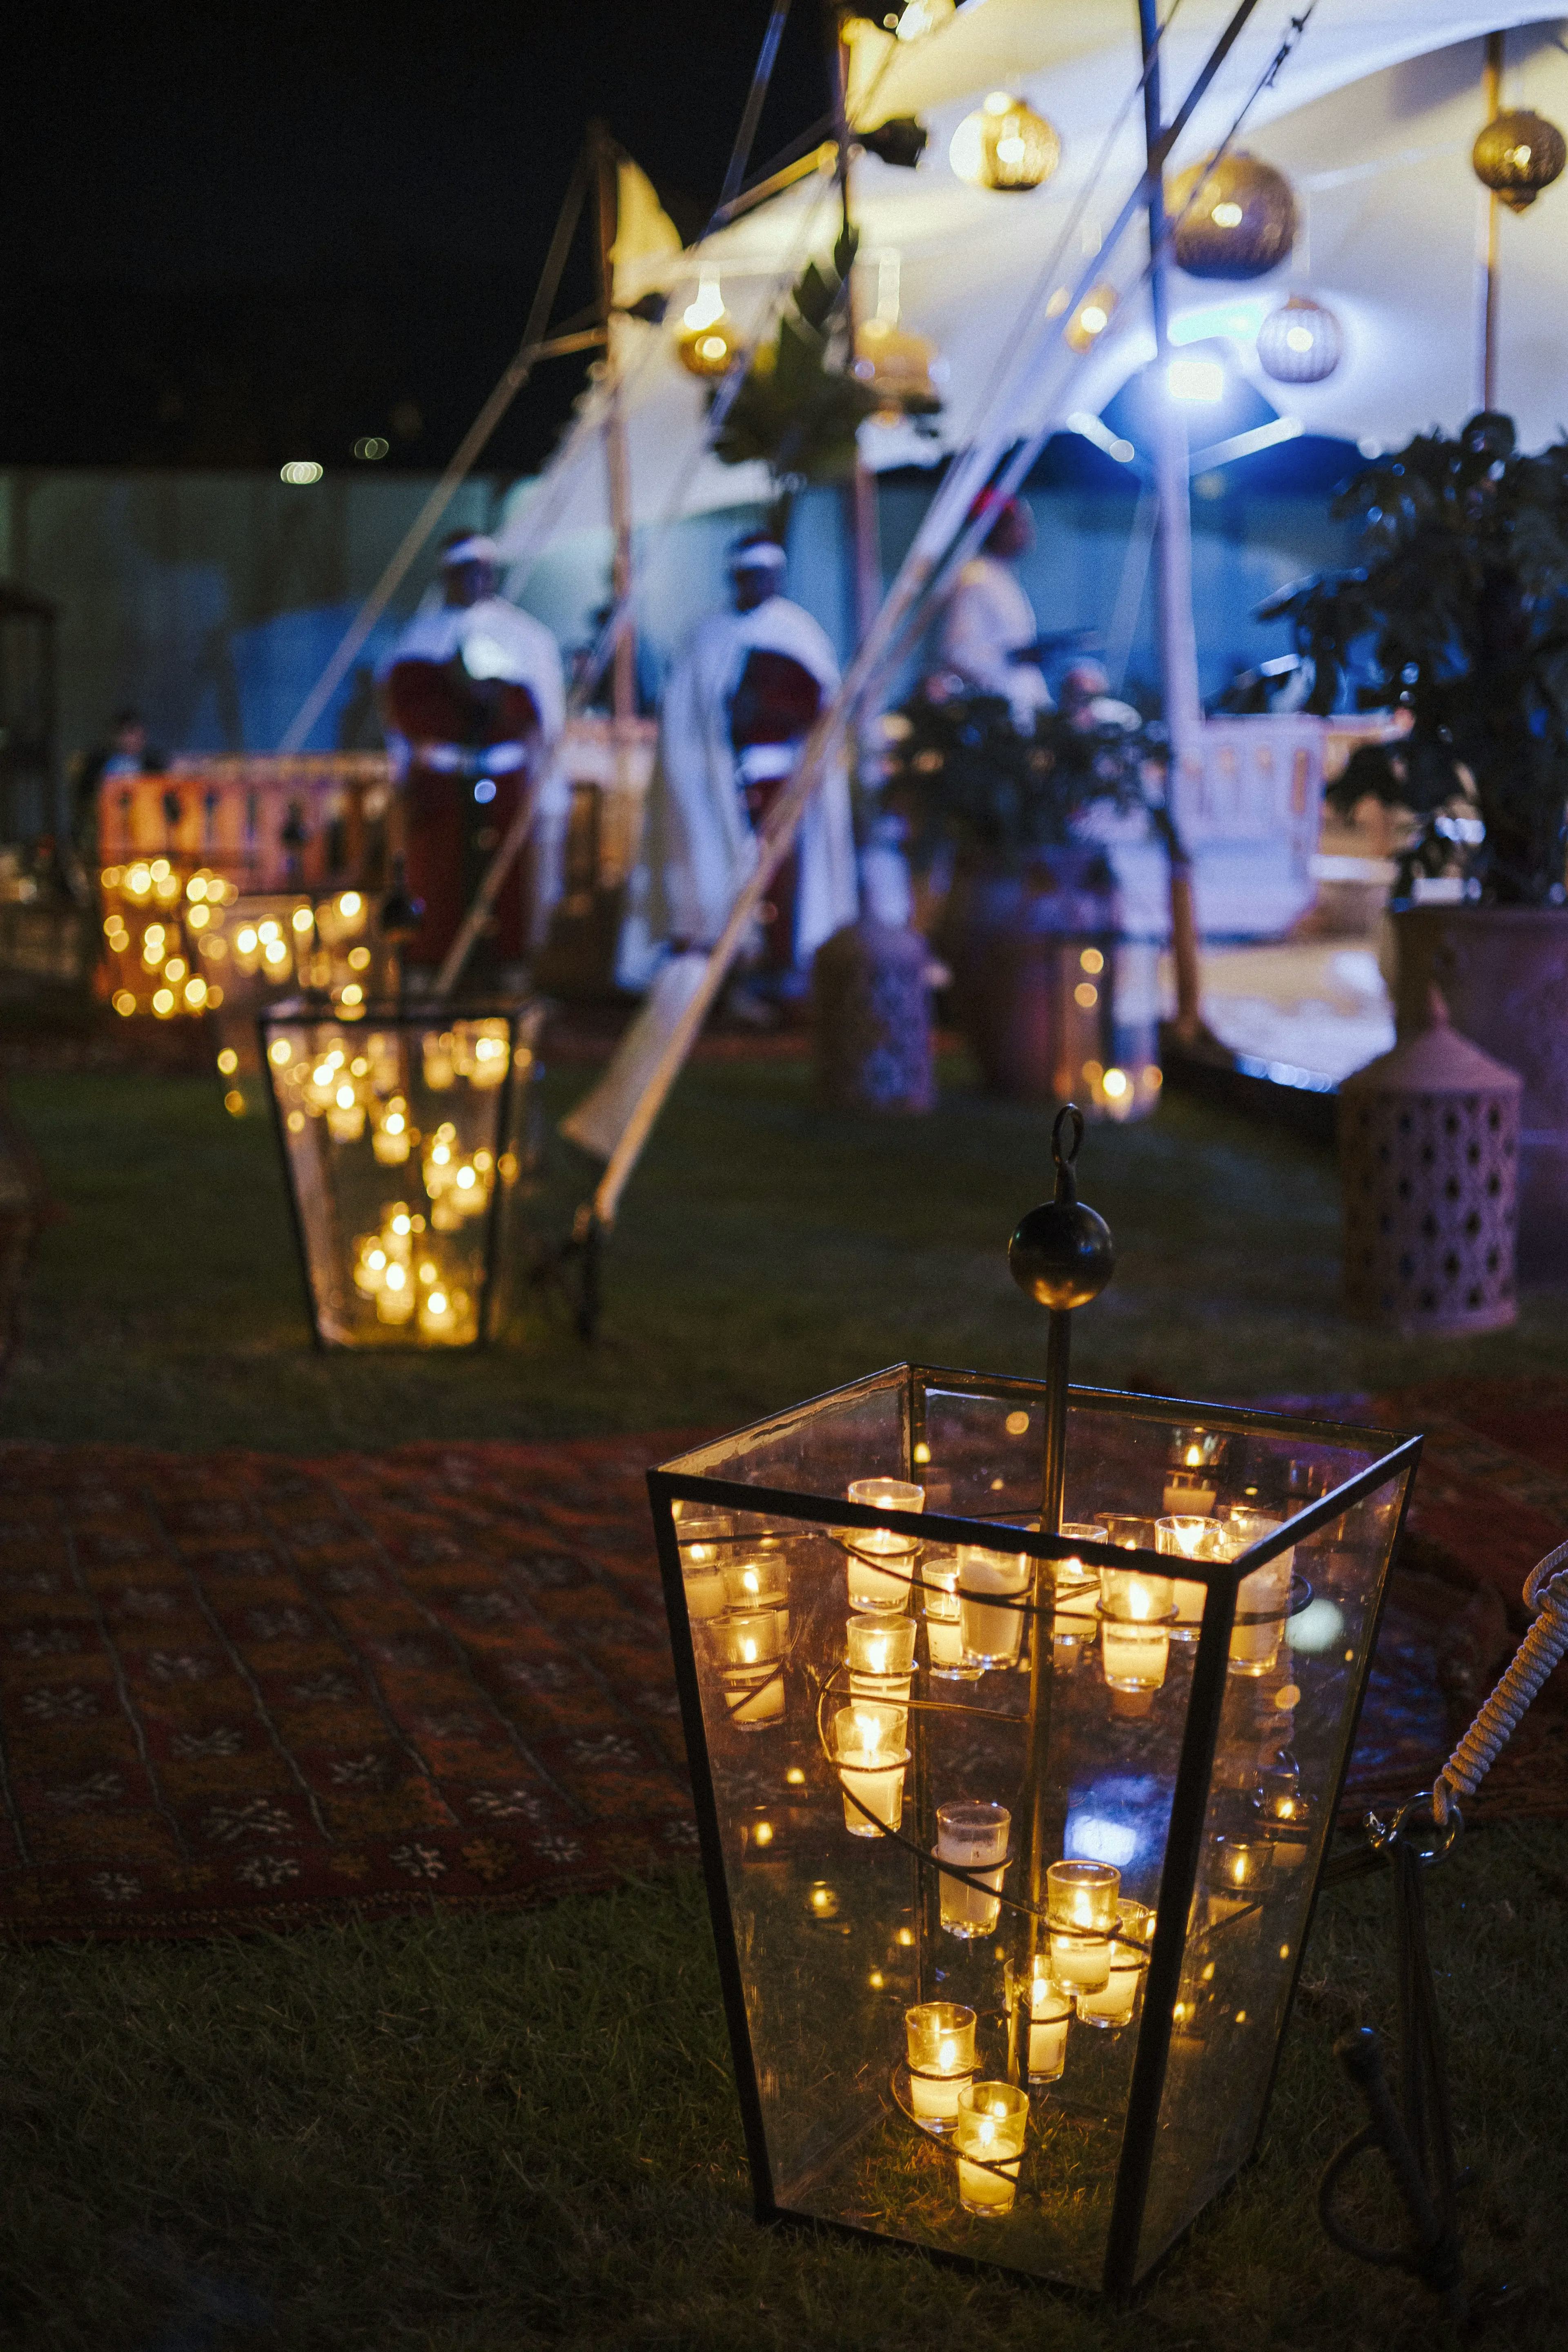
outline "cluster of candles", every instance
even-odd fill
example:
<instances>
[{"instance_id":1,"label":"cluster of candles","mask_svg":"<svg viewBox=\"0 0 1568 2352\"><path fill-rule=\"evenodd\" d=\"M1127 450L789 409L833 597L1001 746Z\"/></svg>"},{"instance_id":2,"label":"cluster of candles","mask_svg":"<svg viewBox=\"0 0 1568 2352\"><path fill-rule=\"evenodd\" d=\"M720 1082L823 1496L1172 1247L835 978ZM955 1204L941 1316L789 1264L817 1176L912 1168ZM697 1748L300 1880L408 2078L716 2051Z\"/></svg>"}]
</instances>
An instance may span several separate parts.
<instances>
[{"instance_id":1,"label":"cluster of candles","mask_svg":"<svg viewBox=\"0 0 1568 2352\"><path fill-rule=\"evenodd\" d=\"M468 1291L453 1286L429 1248L426 1218L401 1200L384 1206L379 1232L357 1237L354 1245L353 1283L360 1295L374 1301L378 1322L396 1328L416 1322L422 1337L462 1344L474 1338L475 1308Z\"/></svg>"},{"instance_id":2,"label":"cluster of candles","mask_svg":"<svg viewBox=\"0 0 1568 2352\"><path fill-rule=\"evenodd\" d=\"M679 1538L689 1616L702 1627L718 1668L728 1719L738 1730L762 1730L784 1721L785 1710L784 1663L789 1641L788 1570L783 1542L777 1537L738 1538L729 1514L707 1514L680 1519Z\"/></svg>"},{"instance_id":3,"label":"cluster of candles","mask_svg":"<svg viewBox=\"0 0 1568 2352\"><path fill-rule=\"evenodd\" d=\"M217 1010L225 999L222 986L195 968L195 958L209 955L212 940L205 935L237 893L237 886L202 868L184 878L165 856L103 869L100 877L106 909L102 929L110 965L110 1002L123 1017L146 1009L162 1020Z\"/></svg>"},{"instance_id":4,"label":"cluster of candles","mask_svg":"<svg viewBox=\"0 0 1568 2352\"><path fill-rule=\"evenodd\" d=\"M1066 2069L1069 2023L1074 2019L1096 2029L1114 2031L1131 2022L1136 2011L1156 1922L1149 1907L1121 1898L1119 1870L1100 1862L1063 1860L1049 1866L1044 1948L1036 1953L1028 1983L1027 2075L1030 2088L1042 2089L1060 2080ZM952 2137L958 2152L960 2201L971 2211L999 2216L1012 2208L1029 2113L1027 2093L1004 2082L976 2082L976 2011L962 2004L931 2000L905 2011L910 2112L935 2137ZM1010 1822L1005 1808L965 1801L938 1807L938 1859L958 1864L972 1874L969 1880L941 1874L941 1918L945 1931L966 1939L988 1934L995 1927Z\"/></svg>"}]
</instances>

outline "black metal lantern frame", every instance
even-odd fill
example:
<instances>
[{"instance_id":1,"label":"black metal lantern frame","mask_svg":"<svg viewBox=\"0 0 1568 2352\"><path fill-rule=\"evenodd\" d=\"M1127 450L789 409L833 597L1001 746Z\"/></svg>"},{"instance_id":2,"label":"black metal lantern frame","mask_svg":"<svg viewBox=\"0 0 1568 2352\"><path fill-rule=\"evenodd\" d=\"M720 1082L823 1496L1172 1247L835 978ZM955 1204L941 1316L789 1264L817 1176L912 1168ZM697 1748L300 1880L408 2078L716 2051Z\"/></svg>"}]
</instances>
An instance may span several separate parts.
<instances>
[{"instance_id":1,"label":"black metal lantern frame","mask_svg":"<svg viewBox=\"0 0 1568 2352\"><path fill-rule=\"evenodd\" d=\"M669 1462L648 1477L718 1955L759 2218L809 2221L1116 2294L1131 2291L1254 2150L1262 2125L1340 1793L1420 1442L1314 1420L1083 1389L1067 1391L1060 1534L1039 1533L1040 1459L1054 1391L1043 1382L900 1365ZM1028 2095L1026 2138L998 2164L912 2111L931 2077L905 2042L909 2011L975 2018L973 2084L1003 2106ZM1141 1539L1197 1445L1233 1557L1177 1556ZM917 1630L909 1676L851 1676L846 1627L868 1566L907 1583L908 1600L857 1622ZM1113 1911L1092 1934L1061 1911L1050 1865L1071 1860L1116 1880ZM972 1868L942 1840L952 1800L1010 1815L1005 1851ZM892 1721L886 1749L834 1746L841 1709ZM840 1499L868 1475L921 1489L923 1508ZM1083 1953L1105 1947L1132 1979L1109 2005ZM1036 2048L1041 2015L1064 2020L1057 2069ZM1142 1673L1119 1672L1131 1625ZM1147 1588L1142 1613L1115 1596Z\"/></svg>"},{"instance_id":2,"label":"black metal lantern frame","mask_svg":"<svg viewBox=\"0 0 1568 2352\"><path fill-rule=\"evenodd\" d=\"M284 1168L312 1330L317 1345L472 1348L493 1336L507 1268L509 1200L528 1154L523 1115L539 1068L537 1048L543 1011L539 1002L425 1005L416 1000L346 1008L324 999L303 998L265 1008L256 1024Z\"/></svg>"}]
</instances>

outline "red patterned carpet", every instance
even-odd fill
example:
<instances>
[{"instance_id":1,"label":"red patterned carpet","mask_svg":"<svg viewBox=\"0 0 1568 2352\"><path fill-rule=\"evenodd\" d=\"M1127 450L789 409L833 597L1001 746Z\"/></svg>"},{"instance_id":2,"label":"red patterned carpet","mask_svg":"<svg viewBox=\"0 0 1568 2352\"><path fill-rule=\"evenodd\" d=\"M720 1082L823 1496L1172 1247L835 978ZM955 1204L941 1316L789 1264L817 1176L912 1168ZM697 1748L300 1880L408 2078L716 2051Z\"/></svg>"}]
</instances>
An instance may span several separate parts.
<instances>
[{"instance_id":1,"label":"red patterned carpet","mask_svg":"<svg viewBox=\"0 0 1568 2352\"><path fill-rule=\"evenodd\" d=\"M21 1937L190 1935L300 1924L341 1913L527 1903L657 1868L695 1843L642 1471L681 1442L658 1435L547 1444L422 1445L309 1463L239 1451L193 1458L111 1446L0 1448L0 1922ZM1408 1793L1442 1759L1516 1637L1522 1576L1568 1525L1568 1381L1437 1387L1357 1403L1384 1426L1427 1428L1428 1445L1352 1773L1354 1801ZM1568 1813L1568 1740L1563 1700L1552 1690L1490 1781L1481 1814Z\"/></svg>"}]
</instances>

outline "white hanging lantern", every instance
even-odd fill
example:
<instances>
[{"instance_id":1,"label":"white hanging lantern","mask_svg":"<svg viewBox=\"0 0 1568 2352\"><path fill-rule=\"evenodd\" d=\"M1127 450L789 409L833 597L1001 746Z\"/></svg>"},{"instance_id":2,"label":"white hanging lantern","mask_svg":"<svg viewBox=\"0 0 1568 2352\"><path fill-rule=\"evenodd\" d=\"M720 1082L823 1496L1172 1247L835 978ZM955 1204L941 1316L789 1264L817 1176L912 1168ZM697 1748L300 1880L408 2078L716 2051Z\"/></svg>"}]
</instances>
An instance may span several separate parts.
<instances>
[{"instance_id":1,"label":"white hanging lantern","mask_svg":"<svg viewBox=\"0 0 1568 2352\"><path fill-rule=\"evenodd\" d=\"M1337 367L1343 352L1343 334L1336 315L1325 306L1306 296L1294 295L1264 320L1256 340L1258 361L1265 373L1276 382L1295 385L1314 383L1325 380Z\"/></svg>"},{"instance_id":2,"label":"white hanging lantern","mask_svg":"<svg viewBox=\"0 0 1568 2352\"><path fill-rule=\"evenodd\" d=\"M1031 109L1026 100L1001 89L988 95L981 109L961 121L949 147L949 162L956 175L967 184L1002 191L1030 191L1052 178L1062 157L1060 138L1050 122Z\"/></svg>"}]
</instances>

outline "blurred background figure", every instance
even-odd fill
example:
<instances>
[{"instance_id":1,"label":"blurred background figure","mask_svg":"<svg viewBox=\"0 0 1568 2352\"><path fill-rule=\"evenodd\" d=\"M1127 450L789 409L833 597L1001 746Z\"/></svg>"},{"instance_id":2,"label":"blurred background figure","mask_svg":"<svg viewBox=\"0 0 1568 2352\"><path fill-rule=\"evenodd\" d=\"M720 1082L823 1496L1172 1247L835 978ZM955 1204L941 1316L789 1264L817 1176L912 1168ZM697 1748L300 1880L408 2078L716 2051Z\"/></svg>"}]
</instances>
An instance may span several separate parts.
<instances>
[{"instance_id":1,"label":"blurred background figure","mask_svg":"<svg viewBox=\"0 0 1568 2352\"><path fill-rule=\"evenodd\" d=\"M623 947L622 971L654 942L679 951L712 947L755 860L757 836L797 764L805 736L838 683L838 666L826 633L805 611L783 594L785 551L767 532L752 531L736 541L730 554L731 606L698 623L672 664L661 711L658 752L647 803L643 906L627 929L647 929ZM790 856L775 876L744 978L730 992L730 1011L761 1024L805 993L815 949L858 912L854 842L847 773L836 759L808 808Z\"/></svg>"},{"instance_id":2,"label":"blurred background figure","mask_svg":"<svg viewBox=\"0 0 1568 2352\"><path fill-rule=\"evenodd\" d=\"M542 799L528 856L515 864L496 901L481 961L505 968L523 963L542 946L552 909L559 897L570 791L555 760L565 711L562 664L556 640L546 627L498 593L496 544L481 534L458 532L443 544L439 579L401 636L380 678L384 715L395 776L402 786L408 892L423 909L417 932L404 951L408 964L427 970L440 964L531 776L542 779Z\"/></svg>"},{"instance_id":3,"label":"blurred background figure","mask_svg":"<svg viewBox=\"0 0 1568 2352\"><path fill-rule=\"evenodd\" d=\"M1058 693L1061 713L1074 727L1087 732L1097 727L1114 726L1131 731L1142 727L1142 716L1134 706L1110 695L1109 676L1100 661L1082 656L1072 663L1062 675Z\"/></svg>"},{"instance_id":4,"label":"blurred background figure","mask_svg":"<svg viewBox=\"0 0 1568 2352\"><path fill-rule=\"evenodd\" d=\"M927 688L939 699L957 691L996 696L1008 701L1019 730L1031 730L1036 714L1053 706L1042 665L1044 652L1033 606L1013 567L1034 548L1034 525L1028 506L1016 498L997 500L989 492L977 503L976 513L994 513L981 552L961 567L945 604L938 631L939 677Z\"/></svg>"},{"instance_id":5,"label":"blurred background figure","mask_svg":"<svg viewBox=\"0 0 1568 2352\"><path fill-rule=\"evenodd\" d=\"M99 863L99 803L101 785L113 780L163 772L167 763L163 754L150 744L146 725L137 709L127 707L115 713L108 739L84 754L74 766L71 781L70 847L76 863L89 876L96 874Z\"/></svg>"}]
</instances>

